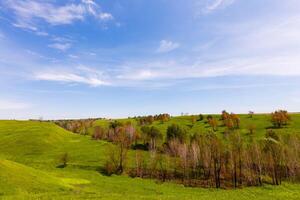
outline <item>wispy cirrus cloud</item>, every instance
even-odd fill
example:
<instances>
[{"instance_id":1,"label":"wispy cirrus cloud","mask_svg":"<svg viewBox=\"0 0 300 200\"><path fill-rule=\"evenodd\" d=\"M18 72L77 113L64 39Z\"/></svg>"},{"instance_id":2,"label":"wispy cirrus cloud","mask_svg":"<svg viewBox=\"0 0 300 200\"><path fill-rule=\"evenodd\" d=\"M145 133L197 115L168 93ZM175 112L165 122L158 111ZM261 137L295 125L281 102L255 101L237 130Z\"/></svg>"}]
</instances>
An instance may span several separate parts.
<instances>
[{"instance_id":1,"label":"wispy cirrus cloud","mask_svg":"<svg viewBox=\"0 0 300 200\"><path fill-rule=\"evenodd\" d=\"M19 20L16 22L12 23L12 24L14 27L28 30L35 32L39 31L37 30L39 29L32 24Z\"/></svg>"},{"instance_id":2,"label":"wispy cirrus cloud","mask_svg":"<svg viewBox=\"0 0 300 200\"><path fill-rule=\"evenodd\" d=\"M106 85L110 85L110 83L106 81L102 72L84 66L80 66L72 70L64 70L66 71L60 70L61 71L53 70L46 70L35 73L33 78L36 80L56 82L74 84L85 84L94 87Z\"/></svg>"},{"instance_id":3,"label":"wispy cirrus cloud","mask_svg":"<svg viewBox=\"0 0 300 200\"><path fill-rule=\"evenodd\" d=\"M65 51L71 48L72 44L71 46L71 43L55 43L48 45L50 48L56 49L61 51Z\"/></svg>"},{"instance_id":4,"label":"wispy cirrus cloud","mask_svg":"<svg viewBox=\"0 0 300 200\"><path fill-rule=\"evenodd\" d=\"M235 2L235 0L204 0L206 1L200 0L195 0L197 11L197 15L206 14L208 14L220 9L223 9L229 6Z\"/></svg>"},{"instance_id":5,"label":"wispy cirrus cloud","mask_svg":"<svg viewBox=\"0 0 300 200\"><path fill-rule=\"evenodd\" d=\"M160 44L157 50L158 53L166 53L174 50L180 47L180 44L178 43L166 40L162 40L161 39Z\"/></svg>"},{"instance_id":6,"label":"wispy cirrus cloud","mask_svg":"<svg viewBox=\"0 0 300 200\"><path fill-rule=\"evenodd\" d=\"M232 76L258 76L263 75L278 76L300 76L300 60L298 55L300 42L299 37L300 31L300 19L298 15L290 18L278 18L267 21L255 21L246 25L239 23L218 23L213 31L218 32L218 39L204 45L207 56L202 56L201 52L192 52L186 49L185 53L172 58L168 54L168 60L153 57L149 58L145 57L141 58L129 58L117 60L108 64L102 62L104 61L95 56L97 52L87 53L91 50L86 50L82 53L90 56L78 56L81 52L68 52L69 63L65 62L65 66L73 66L79 63L84 63L89 66L94 66L102 69L103 73L99 74L89 71L80 69L61 71L58 66L54 71L41 71L36 74L36 80L53 81L67 83L74 83L95 86L109 85L112 86L125 86L129 84L133 86L138 86L143 82L150 84L152 80L159 82L165 82L169 81L171 83L175 80L211 77ZM72 46L73 42L71 38L53 37L50 47L62 51L66 51ZM161 40L156 52L163 53L167 53L179 48L180 44L176 42L168 40ZM218 1L211 8L217 9L224 2ZM94 5L91 0L89 4ZM107 52L112 52L108 48ZM289 50L283 52L282 49ZM36 66L42 66L38 63Z\"/></svg>"},{"instance_id":7,"label":"wispy cirrus cloud","mask_svg":"<svg viewBox=\"0 0 300 200\"><path fill-rule=\"evenodd\" d=\"M8 0L0 4L6 8L13 12L15 17L15 21L13 25L20 28L27 29L34 31L37 31L38 24L42 21L47 23L51 25L62 25L71 24L77 21L82 21L88 16L92 16L97 19L101 21L105 21L112 20L113 18L112 14L103 11L97 3L91 0L83 0L79 3L70 3L63 5L57 5L53 3L36 0L28 0L20 1Z\"/></svg>"},{"instance_id":8,"label":"wispy cirrus cloud","mask_svg":"<svg viewBox=\"0 0 300 200\"><path fill-rule=\"evenodd\" d=\"M260 56L237 58L236 57L216 60L212 61L194 60L191 62L180 62L175 60L171 61L153 62L145 63L143 62L126 64L132 66L120 70L117 78L119 79L136 81L138 82L152 80L169 80L197 78L213 77L232 76L259 76L263 75L272 76L300 76L300 60L296 54L292 55L284 55L275 57L271 56Z\"/></svg>"}]
</instances>

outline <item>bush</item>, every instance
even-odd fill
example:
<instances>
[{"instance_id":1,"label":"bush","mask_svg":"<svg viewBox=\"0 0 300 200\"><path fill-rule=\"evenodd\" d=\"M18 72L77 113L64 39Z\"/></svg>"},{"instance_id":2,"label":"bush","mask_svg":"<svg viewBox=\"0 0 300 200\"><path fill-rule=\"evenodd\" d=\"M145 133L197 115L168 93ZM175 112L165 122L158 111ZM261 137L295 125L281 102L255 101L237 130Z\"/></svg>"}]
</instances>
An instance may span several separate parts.
<instances>
[{"instance_id":1,"label":"bush","mask_svg":"<svg viewBox=\"0 0 300 200\"><path fill-rule=\"evenodd\" d=\"M273 123L274 127L280 128L284 125L287 125L288 121L290 121L291 120L289 115L287 111L283 110L278 110L280 111L275 111L275 112L271 114L271 122Z\"/></svg>"},{"instance_id":2,"label":"bush","mask_svg":"<svg viewBox=\"0 0 300 200\"><path fill-rule=\"evenodd\" d=\"M186 141L187 137L187 131L186 129L182 127L177 124L174 124L170 125L167 129L167 141L174 140L172 139L177 139L181 142L182 142Z\"/></svg>"},{"instance_id":3,"label":"bush","mask_svg":"<svg viewBox=\"0 0 300 200\"><path fill-rule=\"evenodd\" d=\"M198 120L198 121L202 121L204 118L205 117L201 114L200 113Z\"/></svg>"}]
</instances>

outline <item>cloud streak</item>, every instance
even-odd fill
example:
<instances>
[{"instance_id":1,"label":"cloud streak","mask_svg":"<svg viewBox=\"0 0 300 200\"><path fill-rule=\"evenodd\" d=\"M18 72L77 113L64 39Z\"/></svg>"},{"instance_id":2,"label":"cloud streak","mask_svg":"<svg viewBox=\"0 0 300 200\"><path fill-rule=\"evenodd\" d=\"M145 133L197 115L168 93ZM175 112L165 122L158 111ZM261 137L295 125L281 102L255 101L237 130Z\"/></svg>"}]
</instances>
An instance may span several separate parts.
<instances>
[{"instance_id":1,"label":"cloud streak","mask_svg":"<svg viewBox=\"0 0 300 200\"><path fill-rule=\"evenodd\" d=\"M170 52L180 47L180 44L178 43L166 40L162 40L161 39L160 44L157 50L158 53L165 53Z\"/></svg>"},{"instance_id":2,"label":"cloud streak","mask_svg":"<svg viewBox=\"0 0 300 200\"><path fill-rule=\"evenodd\" d=\"M72 45L69 43L54 43L49 45L47 45L51 48L56 49L61 51L65 51L71 48Z\"/></svg>"},{"instance_id":3,"label":"cloud streak","mask_svg":"<svg viewBox=\"0 0 300 200\"><path fill-rule=\"evenodd\" d=\"M131 68L127 67L120 71L118 77L119 79L140 81L147 80L182 79L211 77L232 76L237 76L241 75L246 76L268 75L273 76L300 76L300 60L296 54L294 55L287 55L277 56L275 59L273 56L265 57L266 56L260 57L261 56L238 58L230 58L211 61L205 61L183 62L173 61L141 63L136 63L126 64L131 66Z\"/></svg>"},{"instance_id":4,"label":"cloud streak","mask_svg":"<svg viewBox=\"0 0 300 200\"><path fill-rule=\"evenodd\" d=\"M17 1L9 0L5 3L1 3L15 14L16 22L12 24L17 27L31 30L36 32L39 21L43 21L51 25L65 25L74 23L76 21L82 21L88 16L92 16L101 21L105 21L112 20L113 16L109 13L103 12L98 4L93 1L89 0L82 0L82 2L77 4L71 3L64 5L59 6L48 2L44 2L37 0L31 0Z\"/></svg>"},{"instance_id":5,"label":"cloud streak","mask_svg":"<svg viewBox=\"0 0 300 200\"><path fill-rule=\"evenodd\" d=\"M198 15L209 14L221 9L223 9L231 5L236 1L234 0L205 0L207 1L200 0L196 0L195 3L198 10L197 13Z\"/></svg>"},{"instance_id":6,"label":"cloud streak","mask_svg":"<svg viewBox=\"0 0 300 200\"><path fill-rule=\"evenodd\" d=\"M52 71L54 70L43 71L35 73L34 77L33 77L35 80L48 81L65 83L74 84L85 84L94 87L102 86L106 85L110 85L110 83L104 80L103 75L101 72L85 67L79 67L72 71L68 70L69 71Z\"/></svg>"}]
</instances>

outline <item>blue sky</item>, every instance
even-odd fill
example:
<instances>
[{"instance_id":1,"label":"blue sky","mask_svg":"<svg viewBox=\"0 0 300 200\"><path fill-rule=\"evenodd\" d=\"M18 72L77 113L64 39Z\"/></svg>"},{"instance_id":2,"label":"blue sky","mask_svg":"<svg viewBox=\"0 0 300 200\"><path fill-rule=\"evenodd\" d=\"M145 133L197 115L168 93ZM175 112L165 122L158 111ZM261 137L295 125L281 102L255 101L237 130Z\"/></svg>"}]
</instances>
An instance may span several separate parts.
<instances>
[{"instance_id":1,"label":"blue sky","mask_svg":"<svg viewBox=\"0 0 300 200\"><path fill-rule=\"evenodd\" d=\"M167 112L173 115L183 113L218 113L225 109L233 112L244 113L250 110L257 112L270 112L276 109L286 109L290 111L300 111L300 0L294 0L175 0L42 0L0 0L0 119L22 119L43 117L44 119L94 117L123 117Z\"/></svg>"}]
</instances>

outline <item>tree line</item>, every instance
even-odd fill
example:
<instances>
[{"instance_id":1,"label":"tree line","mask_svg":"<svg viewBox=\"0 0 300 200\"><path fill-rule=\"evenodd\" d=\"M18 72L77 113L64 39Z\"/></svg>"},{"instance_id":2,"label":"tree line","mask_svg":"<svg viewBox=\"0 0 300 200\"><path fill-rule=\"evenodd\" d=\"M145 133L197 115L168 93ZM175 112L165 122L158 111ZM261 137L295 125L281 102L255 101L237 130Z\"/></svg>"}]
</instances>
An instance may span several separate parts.
<instances>
[{"instance_id":1,"label":"tree line","mask_svg":"<svg viewBox=\"0 0 300 200\"><path fill-rule=\"evenodd\" d=\"M109 150L107 154L107 161L104 167L105 174L121 174L126 173L132 177L151 178L163 181L174 181L189 186L194 186L224 188L235 188L245 186L260 186L266 183L275 185L279 185L284 181L300 181L300 140L299 136L291 134L285 134L279 135L272 129L267 129L263 139L256 139L254 135L255 126L251 125L248 127L249 133L249 137L242 137L240 131L240 117L236 114L223 111L220 117L209 115L205 119L203 115L195 115L191 117L192 123L204 120L212 129L202 133L189 134L187 128L178 124L170 124L164 134L158 127L152 125L152 118L149 116L135 118L141 127L137 127L130 121L123 123L119 121L111 121L108 127L95 126L91 137L96 140L106 140L115 144ZM275 129L288 125L291 118L287 111L281 110L271 113L270 121ZM220 125L226 127L224 135L216 134L217 129ZM128 156L129 149L136 149L134 158ZM167 115L157 115L156 120L162 120ZM249 118L253 118L254 112L249 112ZM171 118L167 117L166 121Z\"/></svg>"},{"instance_id":2,"label":"tree line","mask_svg":"<svg viewBox=\"0 0 300 200\"><path fill-rule=\"evenodd\" d=\"M132 132L130 135L127 127L120 124L120 128L114 133L115 137L112 140L116 145L109 150L108 157L105 167L106 174L120 174L125 173L133 177L150 178L154 178L163 181L173 181L178 182L187 186L194 186L224 188L235 188L245 186L260 186L266 183L278 185L285 181L300 181L300 138L296 135L289 134L279 135L271 129L267 129L264 139L256 140L253 135L250 135L250 139L242 137L239 130L239 125L240 121L238 115L231 113L223 112L220 119L231 132L225 137L216 135L214 130L199 134L189 135L187 130L183 127L177 124L173 124L167 127L165 141L162 142L163 136L159 129L153 126L143 126L137 139ZM128 158L127 153L133 143L140 139L148 145L148 153L139 150L135 151L135 157L133 162L128 166L126 161ZM287 124L290 118L286 111L277 111L271 114L271 121L276 127L278 122L273 119L286 120L283 124ZM211 116L207 116L207 124L211 120L216 118ZM273 117L277 115L282 117Z\"/></svg>"},{"instance_id":3,"label":"tree line","mask_svg":"<svg viewBox=\"0 0 300 200\"><path fill-rule=\"evenodd\" d=\"M183 142L176 138L169 140L163 152L151 151L149 158L141 156L140 152L136 152L136 161L134 167L129 167L127 173L134 177L156 178L163 181L172 180L182 183L188 186L195 186L214 187L218 188L223 187L260 186L264 183L270 183L278 186L284 180L295 181L299 181L300 176L299 155L300 142L298 137L290 135L280 137L273 133L268 132L263 140L259 141L253 140L247 143L238 132L232 133L228 139L218 138L212 131L204 134L193 136L189 142Z\"/></svg>"}]
</instances>

